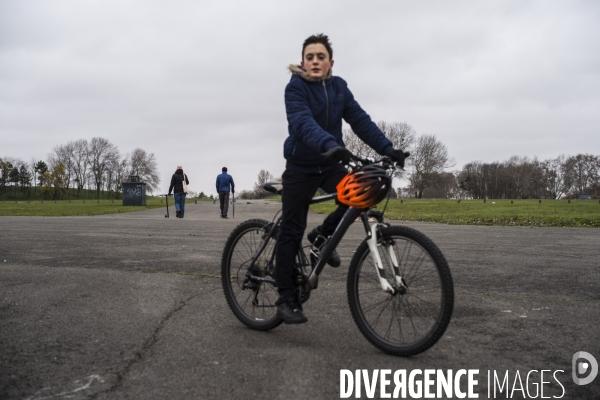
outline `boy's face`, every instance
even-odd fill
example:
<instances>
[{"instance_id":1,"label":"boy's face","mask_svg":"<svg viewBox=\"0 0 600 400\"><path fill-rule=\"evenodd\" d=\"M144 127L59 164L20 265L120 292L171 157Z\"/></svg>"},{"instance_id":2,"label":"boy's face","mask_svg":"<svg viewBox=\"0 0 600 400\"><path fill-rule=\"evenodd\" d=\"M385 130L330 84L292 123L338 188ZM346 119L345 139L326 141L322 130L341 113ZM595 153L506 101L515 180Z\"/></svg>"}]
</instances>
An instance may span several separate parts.
<instances>
[{"instance_id":1,"label":"boy's face","mask_svg":"<svg viewBox=\"0 0 600 400\"><path fill-rule=\"evenodd\" d=\"M313 79L324 79L332 68L335 60L331 60L328 52L324 45L320 43L315 43L313 44L309 44L304 50L303 60L301 65Z\"/></svg>"}]
</instances>

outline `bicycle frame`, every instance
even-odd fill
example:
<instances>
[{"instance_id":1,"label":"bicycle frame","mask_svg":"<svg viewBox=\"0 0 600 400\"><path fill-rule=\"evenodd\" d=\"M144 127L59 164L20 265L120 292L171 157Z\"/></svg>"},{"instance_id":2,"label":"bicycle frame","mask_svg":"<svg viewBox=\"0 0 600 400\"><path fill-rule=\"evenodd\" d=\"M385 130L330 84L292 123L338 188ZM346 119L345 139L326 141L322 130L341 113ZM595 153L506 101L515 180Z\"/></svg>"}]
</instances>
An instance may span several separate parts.
<instances>
[{"instance_id":1,"label":"bicycle frame","mask_svg":"<svg viewBox=\"0 0 600 400\"><path fill-rule=\"evenodd\" d=\"M388 203L381 203L382 207L379 211L373 206L383 201L391 188L391 179L396 163L387 156L377 160L354 158L348 165L349 173L336 187L338 193L312 198L308 203L313 204L335 199L337 203L347 205L335 211L337 226L329 226L325 234L314 230L307 242L302 236L294 236L295 254L288 254L279 261L287 264L277 265L277 256L283 249L280 244L283 217L280 210L269 222L258 218L248 220L237 226L229 236L224 248L221 266L221 279L226 300L234 315L245 325L253 330L268 331L283 323L297 323L305 321L291 319L282 312L281 301L291 301L301 312L313 289L318 289L319 277L326 265L339 266L339 258L331 259L352 224L357 222L351 231L353 240L361 223L367 236L359 244L348 266L346 287L350 311L357 326L366 339L385 353L401 356L413 356L430 348L441 338L451 319L454 300L454 291L451 273L446 259L435 243L424 234L410 227L391 225L383 220ZM279 272L294 285L294 298L281 298L275 279ZM279 195L283 194L283 182L267 182L263 186L266 191ZM287 268L281 272L278 267Z\"/></svg>"},{"instance_id":2,"label":"bicycle frame","mask_svg":"<svg viewBox=\"0 0 600 400\"><path fill-rule=\"evenodd\" d=\"M395 282L400 289L396 289L389 284L378 249L378 236L377 232L383 224L383 218L381 213L373 211L368 208L364 209L352 207L349 207L338 224L335 230L320 253L318 260L308 277L309 286L311 290L316 286L318 277L323 270L327 261L344 236L350 226L358 216L360 216L364 226L367 236L367 240L370 250L371 256L375 265L381 286L383 291L394 294L399 290L406 287L400 273L399 264L392 247L392 243L382 243L386 248L386 255L393 268L395 276ZM312 198L309 204L314 204L334 199L336 198L337 194L331 194ZM256 261L265 249L267 245L268 241L264 241L251 262L248 271L251 271ZM271 224L267 237L274 235L277 228L280 224L282 218L280 215L275 222ZM274 279L256 276L249 273L249 278L259 282L267 282L275 285ZM298 251L298 257L302 260L302 265L306 265L306 255L301 247ZM369 216L375 216L377 219L377 223L369 224L368 220ZM274 253L269 261L273 261Z\"/></svg>"}]
</instances>

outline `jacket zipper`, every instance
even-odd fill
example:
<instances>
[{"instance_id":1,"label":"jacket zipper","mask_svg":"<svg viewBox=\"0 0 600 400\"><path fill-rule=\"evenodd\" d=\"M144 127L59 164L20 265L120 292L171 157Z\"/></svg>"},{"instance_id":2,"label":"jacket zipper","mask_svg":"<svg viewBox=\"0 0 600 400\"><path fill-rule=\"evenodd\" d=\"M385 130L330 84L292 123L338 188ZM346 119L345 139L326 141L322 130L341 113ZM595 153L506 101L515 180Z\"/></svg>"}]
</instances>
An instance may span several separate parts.
<instances>
[{"instance_id":1,"label":"jacket zipper","mask_svg":"<svg viewBox=\"0 0 600 400\"><path fill-rule=\"evenodd\" d=\"M328 127L329 113L329 104L328 93L327 93L325 80L322 81L322 86L323 86L326 98L326 126L325 130L327 131ZM319 165L319 174L322 174L321 167L321 165Z\"/></svg>"},{"instance_id":2,"label":"jacket zipper","mask_svg":"<svg viewBox=\"0 0 600 400\"><path fill-rule=\"evenodd\" d=\"M326 115L327 119L326 120L326 131L328 128L329 111L329 107L328 94L326 89L326 85L324 80L323 79L322 84L325 92L326 100Z\"/></svg>"}]
</instances>

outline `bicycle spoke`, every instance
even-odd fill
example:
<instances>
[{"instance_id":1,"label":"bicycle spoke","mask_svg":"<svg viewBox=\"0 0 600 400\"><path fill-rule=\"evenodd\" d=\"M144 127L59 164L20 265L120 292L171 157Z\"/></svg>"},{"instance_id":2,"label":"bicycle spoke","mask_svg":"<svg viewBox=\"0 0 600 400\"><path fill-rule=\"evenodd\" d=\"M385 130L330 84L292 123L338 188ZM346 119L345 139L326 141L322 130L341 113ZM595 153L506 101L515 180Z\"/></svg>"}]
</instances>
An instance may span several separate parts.
<instances>
[{"instance_id":1,"label":"bicycle spoke","mask_svg":"<svg viewBox=\"0 0 600 400\"><path fill-rule=\"evenodd\" d=\"M406 306L408 313L408 315L407 316L410 322L413 329L414 334L415 338L419 336L416 328L414 323L413 316L412 307L410 303L411 302L405 301Z\"/></svg>"},{"instance_id":2,"label":"bicycle spoke","mask_svg":"<svg viewBox=\"0 0 600 400\"><path fill-rule=\"evenodd\" d=\"M401 313L398 309L399 307L398 308L394 308L394 309L396 313L398 322L398 326L400 342L402 343L406 340L404 340L404 336L402 328Z\"/></svg>"},{"instance_id":3,"label":"bicycle spoke","mask_svg":"<svg viewBox=\"0 0 600 400\"><path fill-rule=\"evenodd\" d=\"M370 305L366 307L362 307L365 312L366 313L370 312L372 309L384 303L386 303L390 301L391 299L391 297L387 298L386 298L376 303Z\"/></svg>"},{"instance_id":4,"label":"bicycle spoke","mask_svg":"<svg viewBox=\"0 0 600 400\"><path fill-rule=\"evenodd\" d=\"M384 336L385 339L389 339L392 327L393 321L394 307L391 307L392 312L392 316L390 319L386 332Z\"/></svg>"}]
</instances>

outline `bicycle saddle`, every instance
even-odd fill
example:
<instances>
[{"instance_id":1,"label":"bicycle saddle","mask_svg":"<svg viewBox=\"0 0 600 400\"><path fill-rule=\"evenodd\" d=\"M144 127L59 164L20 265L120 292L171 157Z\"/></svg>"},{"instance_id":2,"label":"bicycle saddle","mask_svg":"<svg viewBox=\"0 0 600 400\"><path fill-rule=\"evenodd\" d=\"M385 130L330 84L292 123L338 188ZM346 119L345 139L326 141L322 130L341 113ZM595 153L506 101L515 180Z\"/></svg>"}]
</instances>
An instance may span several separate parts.
<instances>
[{"instance_id":1,"label":"bicycle saddle","mask_svg":"<svg viewBox=\"0 0 600 400\"><path fill-rule=\"evenodd\" d=\"M263 188L268 191L272 193L280 195L282 194L283 186L281 182L267 182L263 184Z\"/></svg>"}]
</instances>

